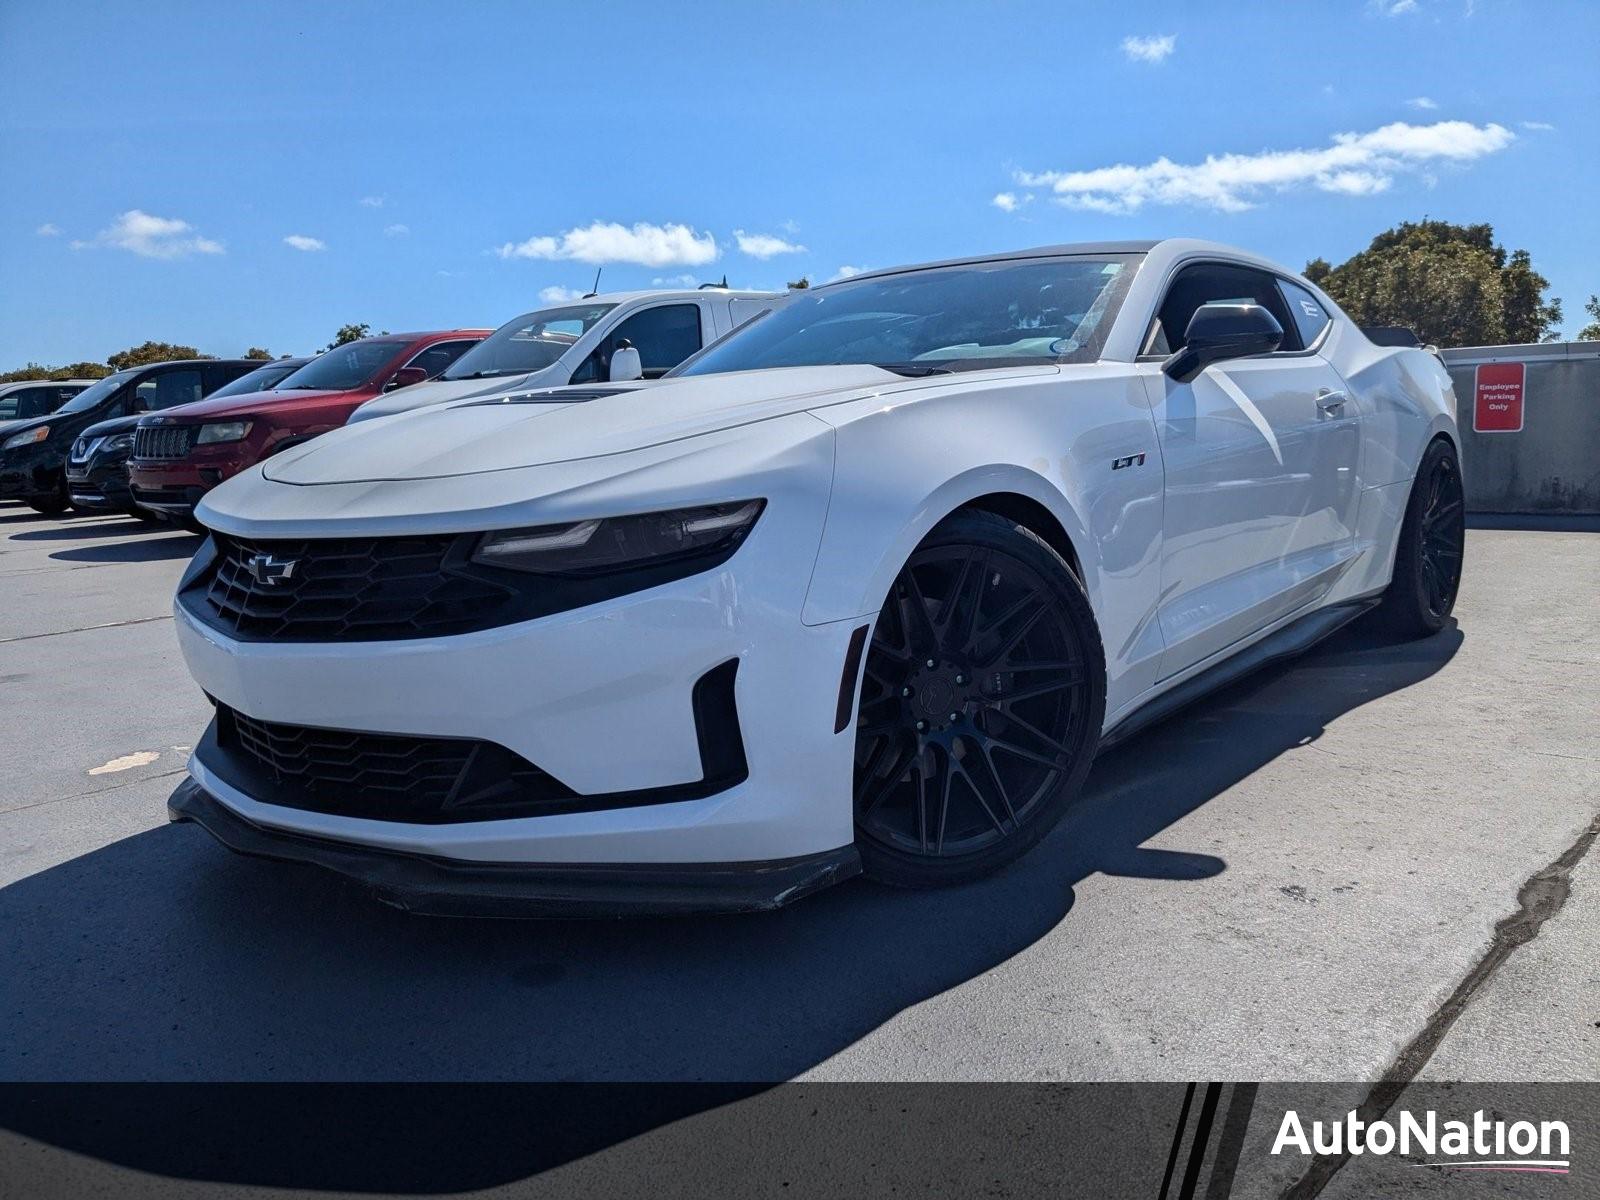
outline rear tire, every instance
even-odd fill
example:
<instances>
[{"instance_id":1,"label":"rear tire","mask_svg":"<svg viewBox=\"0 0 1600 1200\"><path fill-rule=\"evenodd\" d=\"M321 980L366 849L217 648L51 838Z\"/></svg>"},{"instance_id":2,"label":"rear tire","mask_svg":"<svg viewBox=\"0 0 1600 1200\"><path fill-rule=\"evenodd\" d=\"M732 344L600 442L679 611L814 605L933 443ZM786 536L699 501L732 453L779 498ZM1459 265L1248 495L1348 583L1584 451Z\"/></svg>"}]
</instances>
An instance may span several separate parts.
<instances>
[{"instance_id":1,"label":"rear tire","mask_svg":"<svg viewBox=\"0 0 1600 1200\"><path fill-rule=\"evenodd\" d=\"M1449 620L1459 590L1464 552L1464 491L1458 458L1449 442L1441 438L1428 445L1414 479L1398 539L1392 580L1375 615L1379 625L1391 636L1404 640L1426 637L1441 631Z\"/></svg>"},{"instance_id":2,"label":"rear tire","mask_svg":"<svg viewBox=\"0 0 1600 1200\"><path fill-rule=\"evenodd\" d=\"M856 842L867 876L897 886L928 887L959 883L992 873L1020 857L1055 826L1081 788L1097 748L1105 708L1104 653L1085 589L1059 554L1029 530L991 513L965 510L949 517L928 535L901 570L873 629L857 726L855 793Z\"/></svg>"}]
</instances>

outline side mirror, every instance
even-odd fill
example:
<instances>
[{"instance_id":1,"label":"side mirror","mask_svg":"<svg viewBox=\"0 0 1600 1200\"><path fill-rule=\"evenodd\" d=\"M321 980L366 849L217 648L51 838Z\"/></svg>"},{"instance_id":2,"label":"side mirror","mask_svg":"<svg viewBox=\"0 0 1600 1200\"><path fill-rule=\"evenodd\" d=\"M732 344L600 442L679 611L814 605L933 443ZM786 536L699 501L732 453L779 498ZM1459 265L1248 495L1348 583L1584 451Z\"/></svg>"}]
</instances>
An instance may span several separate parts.
<instances>
[{"instance_id":1,"label":"side mirror","mask_svg":"<svg viewBox=\"0 0 1600 1200\"><path fill-rule=\"evenodd\" d=\"M1215 362L1270 353L1278 348L1283 338L1283 328L1268 310L1254 303L1208 303L1197 308L1188 325L1183 348L1172 354L1162 365L1163 372L1178 383L1190 382L1208 366Z\"/></svg>"},{"instance_id":2,"label":"side mirror","mask_svg":"<svg viewBox=\"0 0 1600 1200\"><path fill-rule=\"evenodd\" d=\"M610 361L608 376L608 382L624 382L638 380L643 377L642 361L638 350L624 341L613 350Z\"/></svg>"},{"instance_id":3,"label":"side mirror","mask_svg":"<svg viewBox=\"0 0 1600 1200\"><path fill-rule=\"evenodd\" d=\"M428 373L424 368L409 366L398 369L383 388L385 392L396 390L427 381L429 377Z\"/></svg>"}]
</instances>

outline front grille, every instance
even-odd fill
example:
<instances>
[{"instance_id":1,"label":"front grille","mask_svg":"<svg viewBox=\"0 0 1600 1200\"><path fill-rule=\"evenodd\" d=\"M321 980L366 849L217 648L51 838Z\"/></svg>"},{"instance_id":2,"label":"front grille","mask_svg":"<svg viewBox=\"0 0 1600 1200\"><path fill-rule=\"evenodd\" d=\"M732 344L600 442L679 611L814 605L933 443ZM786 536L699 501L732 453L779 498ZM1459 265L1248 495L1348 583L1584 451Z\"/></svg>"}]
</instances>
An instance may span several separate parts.
<instances>
[{"instance_id":1,"label":"front grille","mask_svg":"<svg viewBox=\"0 0 1600 1200\"><path fill-rule=\"evenodd\" d=\"M243 639L300 641L377 640L450 635L516 619L517 590L470 570L471 534L363 539L250 540L215 533L217 559L211 571L203 575L184 593L190 610L210 624Z\"/></svg>"},{"instance_id":2,"label":"front grille","mask_svg":"<svg viewBox=\"0 0 1600 1200\"><path fill-rule=\"evenodd\" d=\"M180 459L186 457L194 446L199 426L193 424L181 425L139 425L135 434L134 457L142 459Z\"/></svg>"},{"instance_id":3,"label":"front grille","mask_svg":"<svg viewBox=\"0 0 1600 1200\"><path fill-rule=\"evenodd\" d=\"M244 786L264 802L350 817L423 823L442 823L502 818L570 801L574 793L541 769L504 747L487 741L356 732L260 721L219 705L215 743L251 774Z\"/></svg>"}]
</instances>

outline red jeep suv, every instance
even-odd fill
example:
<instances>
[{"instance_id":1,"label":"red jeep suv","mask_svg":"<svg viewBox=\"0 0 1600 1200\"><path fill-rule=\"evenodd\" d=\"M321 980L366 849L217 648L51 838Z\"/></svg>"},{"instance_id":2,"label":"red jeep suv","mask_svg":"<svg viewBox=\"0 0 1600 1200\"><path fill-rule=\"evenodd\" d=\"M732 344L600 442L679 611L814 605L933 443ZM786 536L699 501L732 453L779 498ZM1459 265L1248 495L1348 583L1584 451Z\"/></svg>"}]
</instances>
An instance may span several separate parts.
<instances>
[{"instance_id":1,"label":"red jeep suv","mask_svg":"<svg viewBox=\"0 0 1600 1200\"><path fill-rule=\"evenodd\" d=\"M197 402L171 408L139 421L128 476L134 502L144 508L190 526L194 507L209 488L277 452L344 424L351 411L378 395L433 378L491 330L463 330L425 333L387 334L346 343L321 354L266 392Z\"/></svg>"}]
</instances>

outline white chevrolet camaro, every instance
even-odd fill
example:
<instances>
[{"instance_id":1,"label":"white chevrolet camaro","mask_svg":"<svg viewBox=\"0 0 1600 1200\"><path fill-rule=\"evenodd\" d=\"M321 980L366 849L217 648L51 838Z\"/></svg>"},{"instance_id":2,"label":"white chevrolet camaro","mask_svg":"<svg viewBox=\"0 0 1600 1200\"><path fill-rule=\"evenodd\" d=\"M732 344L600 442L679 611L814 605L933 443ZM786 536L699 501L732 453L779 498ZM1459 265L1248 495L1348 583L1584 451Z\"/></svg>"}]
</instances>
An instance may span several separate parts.
<instances>
[{"instance_id":1,"label":"white chevrolet camaro","mask_svg":"<svg viewBox=\"0 0 1600 1200\"><path fill-rule=\"evenodd\" d=\"M512 914L771 908L857 872L911 887L964 881L999 868L1031 847L1063 816L1101 747L1269 659L1304 648L1371 606L1397 636L1425 636L1446 624L1460 579L1464 525L1454 401L1446 370L1429 350L1376 345L1307 280L1246 252L1194 240L1061 246L865 274L806 293L710 346L648 390L563 389L470 400L344 428L270 460L210 492L197 514L213 533L179 584L176 629L190 669L217 709L170 809L241 852L318 864L366 882L386 901L422 912Z\"/></svg>"}]
</instances>

